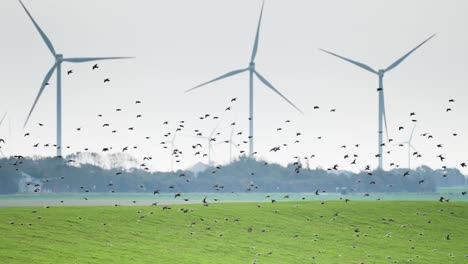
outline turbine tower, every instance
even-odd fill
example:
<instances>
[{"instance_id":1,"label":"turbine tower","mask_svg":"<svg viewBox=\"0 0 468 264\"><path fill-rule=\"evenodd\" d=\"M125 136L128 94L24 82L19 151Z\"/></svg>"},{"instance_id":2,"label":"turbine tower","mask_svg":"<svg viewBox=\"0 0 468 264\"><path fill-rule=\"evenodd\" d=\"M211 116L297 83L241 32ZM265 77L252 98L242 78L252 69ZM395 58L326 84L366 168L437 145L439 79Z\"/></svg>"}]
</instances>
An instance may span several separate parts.
<instances>
[{"instance_id":1,"label":"turbine tower","mask_svg":"<svg viewBox=\"0 0 468 264\"><path fill-rule=\"evenodd\" d=\"M31 109L25 122L24 125L25 128L35 107L40 97L48 83L55 70L56 72L57 82L56 87L57 85L57 142L56 146L57 150L57 156L60 157L62 156L62 100L61 77L61 66L62 62L78 63L94 61L117 59L128 59L133 57L93 57L71 58L64 58L62 54L56 53L55 49L49 39L33 18L21 0L18 0L24 9L50 51L54 57L55 62L47 73L40 87L40 89Z\"/></svg>"},{"instance_id":2,"label":"turbine tower","mask_svg":"<svg viewBox=\"0 0 468 264\"><path fill-rule=\"evenodd\" d=\"M383 123L385 123L385 127L387 139L388 137L387 116L385 110L385 105L383 83L383 78L385 74L396 67L417 49L434 37L437 34L434 34L417 46L411 50L399 59L386 68L384 69L375 70L369 66L363 63L350 59L344 57L329 51L323 49L319 49L322 51L329 54L349 62L361 68L377 75L379 82L379 88L377 89L379 93L379 98L378 96L379 103L378 120L379 118L378 131L379 136L378 139L378 150L379 152L378 169L381 170L383 169Z\"/></svg>"},{"instance_id":3,"label":"turbine tower","mask_svg":"<svg viewBox=\"0 0 468 264\"><path fill-rule=\"evenodd\" d=\"M263 12L264 2L263 2L261 10L254 43L251 57L249 65L247 68L240 69L231 71L209 81L199 85L186 91L189 92L196 89L211 83L233 76L244 72L249 71L249 157L252 157L254 150L254 110L253 112L254 104L254 75L264 84L273 91L285 100L291 105L295 108L301 113L303 112L297 107L281 93L262 75L256 70L255 63L255 59L257 54L259 39L260 29L262 17Z\"/></svg>"}]
</instances>

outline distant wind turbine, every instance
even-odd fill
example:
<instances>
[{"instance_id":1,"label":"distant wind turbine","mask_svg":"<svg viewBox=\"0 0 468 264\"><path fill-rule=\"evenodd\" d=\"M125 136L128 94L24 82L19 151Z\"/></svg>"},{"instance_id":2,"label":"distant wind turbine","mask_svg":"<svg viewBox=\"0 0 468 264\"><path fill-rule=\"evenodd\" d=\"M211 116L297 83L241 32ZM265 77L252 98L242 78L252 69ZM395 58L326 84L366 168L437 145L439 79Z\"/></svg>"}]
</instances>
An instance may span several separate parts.
<instances>
[{"instance_id":1,"label":"distant wind turbine","mask_svg":"<svg viewBox=\"0 0 468 264\"><path fill-rule=\"evenodd\" d=\"M4 121L7 114L7 111L3 116L1 120L0 121L0 128L3 123L3 121ZM1 145L0 148L0 154L3 156L1 157L6 157L1 149Z\"/></svg>"},{"instance_id":2,"label":"distant wind turbine","mask_svg":"<svg viewBox=\"0 0 468 264\"><path fill-rule=\"evenodd\" d=\"M0 126L1 126L7 115L7 112L5 112L5 113L0 121Z\"/></svg>"},{"instance_id":3,"label":"distant wind turbine","mask_svg":"<svg viewBox=\"0 0 468 264\"><path fill-rule=\"evenodd\" d=\"M171 147L171 172L175 171L174 170L174 157L175 155L179 155L179 151L176 147L175 142L178 130L176 128L176 130L171 140L169 141L164 142L166 143L170 143Z\"/></svg>"},{"instance_id":4,"label":"distant wind turbine","mask_svg":"<svg viewBox=\"0 0 468 264\"><path fill-rule=\"evenodd\" d=\"M229 160L231 164L233 160L233 156L232 153L233 147L238 148L236 149L240 150L239 146L233 141L233 138L235 127L236 126L232 126L232 127L230 135L229 140L225 140L224 142L220 142L217 144L228 143L229 145Z\"/></svg>"},{"instance_id":5,"label":"distant wind turbine","mask_svg":"<svg viewBox=\"0 0 468 264\"><path fill-rule=\"evenodd\" d=\"M221 123L221 120L217 125L211 132L208 137L202 136L196 136L196 138L204 139L207 140L208 150L208 164L209 166L213 166L212 156L213 148L213 141L215 141L215 138L213 137L216 132L216 131Z\"/></svg>"},{"instance_id":6,"label":"distant wind turbine","mask_svg":"<svg viewBox=\"0 0 468 264\"><path fill-rule=\"evenodd\" d=\"M229 72L209 81L199 85L186 91L189 92L213 82L221 80L244 72L249 71L249 131L249 156L252 157L254 150L254 115L253 111L254 93L253 87L254 75L263 83L269 88L276 93L290 104L300 112L303 112L297 107L281 93L262 75L255 69L255 60L257 53L259 40L259 36L262 17L263 12L264 2L263 2L260 15L254 44L250 62L247 68L240 69Z\"/></svg>"},{"instance_id":7,"label":"distant wind turbine","mask_svg":"<svg viewBox=\"0 0 468 264\"><path fill-rule=\"evenodd\" d=\"M386 68L384 69L375 70L369 66L363 63L350 59L341 56L326 50L320 49L322 51L329 54L349 62L374 74L378 75L379 79L379 89L378 87L379 95L379 111L378 115L379 121L379 129L378 148L379 154L378 169L382 170L383 168L382 163L383 165L383 120L385 123L386 135L388 139L387 116L385 110L384 94L383 83L383 78L386 73L396 67L417 49L427 42L437 34L434 34L417 46L411 50L399 59Z\"/></svg>"},{"instance_id":8,"label":"distant wind turbine","mask_svg":"<svg viewBox=\"0 0 468 264\"><path fill-rule=\"evenodd\" d=\"M48 83L54 71L56 71L57 81L57 145L57 156L62 156L62 105L61 98L62 100L61 81L61 66L62 62L79 63L86 62L103 60L120 59L129 59L133 57L93 57L71 58L64 58L62 54L57 54L50 40L36 22L31 15L24 5L21 0L19 0L20 3L36 28L55 59L55 62L51 68L47 73L42 83L38 94L36 98L25 122L24 125L25 128L33 111L41 95Z\"/></svg>"},{"instance_id":9,"label":"distant wind turbine","mask_svg":"<svg viewBox=\"0 0 468 264\"><path fill-rule=\"evenodd\" d=\"M230 163L232 163L233 159L232 154L232 148L233 146L239 150L240 150L239 148L233 140L234 130L235 130L235 126L233 126L231 130L229 141L230 148L229 151L230 151L229 155L230 159Z\"/></svg>"},{"instance_id":10,"label":"distant wind turbine","mask_svg":"<svg viewBox=\"0 0 468 264\"><path fill-rule=\"evenodd\" d=\"M411 133L408 141L402 142L401 141L400 145L407 145L408 147L408 169L411 169L411 149L416 152L418 152L412 144L412 140L413 136L416 126L415 124Z\"/></svg>"}]
</instances>

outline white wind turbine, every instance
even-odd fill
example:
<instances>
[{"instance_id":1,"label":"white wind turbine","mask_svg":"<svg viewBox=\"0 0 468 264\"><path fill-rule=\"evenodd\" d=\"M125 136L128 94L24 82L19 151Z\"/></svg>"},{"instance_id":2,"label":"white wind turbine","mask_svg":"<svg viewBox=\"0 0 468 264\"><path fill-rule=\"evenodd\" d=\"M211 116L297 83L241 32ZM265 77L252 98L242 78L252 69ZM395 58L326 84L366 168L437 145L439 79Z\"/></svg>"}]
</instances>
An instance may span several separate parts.
<instances>
[{"instance_id":1,"label":"white wind turbine","mask_svg":"<svg viewBox=\"0 0 468 264\"><path fill-rule=\"evenodd\" d=\"M256 35L252 53L250 62L247 68L240 69L229 72L209 81L199 85L186 91L187 92L191 91L206 85L210 83L224 79L244 72L249 71L249 140L249 156L251 157L254 152L254 115L253 111L254 103L254 92L253 87L254 75L264 84L273 91L285 100L300 112L303 112L290 101L281 93L264 77L256 70L255 65L255 59L257 54L259 39L260 28L262 17L263 12L264 2L263 2L259 20Z\"/></svg>"},{"instance_id":2,"label":"white wind turbine","mask_svg":"<svg viewBox=\"0 0 468 264\"><path fill-rule=\"evenodd\" d=\"M0 128L3 123L3 121L4 121L7 114L7 111L3 116L1 120L0 121ZM1 148L1 145L0 148L0 154L4 157L6 157L3 152Z\"/></svg>"},{"instance_id":3,"label":"white wind turbine","mask_svg":"<svg viewBox=\"0 0 468 264\"><path fill-rule=\"evenodd\" d=\"M220 142L217 144L221 144L224 143L229 144L229 160L231 164L233 160L233 156L232 153L233 147L238 148L236 149L240 150L239 146L233 141L233 138L235 127L233 124L230 135L229 140L225 140L224 142Z\"/></svg>"},{"instance_id":4,"label":"white wind turbine","mask_svg":"<svg viewBox=\"0 0 468 264\"><path fill-rule=\"evenodd\" d=\"M411 169L411 150L417 152L417 151L413 145L412 146L412 141L413 135L416 127L416 123L413 128L408 141L402 142L398 145L402 146L407 145L408 147L408 169Z\"/></svg>"},{"instance_id":5,"label":"white wind turbine","mask_svg":"<svg viewBox=\"0 0 468 264\"><path fill-rule=\"evenodd\" d=\"M176 156L180 155L180 151L176 148L175 141L177 136L177 132L181 130L177 129L173 135L172 139L169 141L164 142L166 143L170 143L171 147L171 172L175 171L174 170L174 160L175 156Z\"/></svg>"},{"instance_id":6,"label":"white wind turbine","mask_svg":"<svg viewBox=\"0 0 468 264\"><path fill-rule=\"evenodd\" d=\"M334 56L349 62L359 67L377 75L379 79L379 89L378 87L379 95L379 109L378 113L379 123L378 128L379 135L378 142L379 160L378 165L378 169L383 170L383 120L385 123L386 135L388 139L387 116L385 110L384 94L383 83L383 78L385 74L396 67L411 54L420 47L436 35L434 34L417 46L411 50L399 59L386 68L384 69L375 70L369 66L363 63L350 59L344 57L323 49L320 50Z\"/></svg>"},{"instance_id":7,"label":"white wind turbine","mask_svg":"<svg viewBox=\"0 0 468 264\"><path fill-rule=\"evenodd\" d=\"M51 68L47 73L40 87L40 89L31 109L25 122L24 127L26 126L33 111L40 97L48 83L54 71L56 72L57 82L57 142L56 146L57 150L57 156L62 156L62 101L61 78L61 66L62 62L78 63L94 61L117 59L128 59L133 57L92 57L70 58L64 58L62 54L57 54L50 40L36 22L31 15L24 5L21 0L18 0L24 9L41 36L43 40L54 57L55 61Z\"/></svg>"},{"instance_id":8,"label":"white wind turbine","mask_svg":"<svg viewBox=\"0 0 468 264\"><path fill-rule=\"evenodd\" d=\"M213 148L213 142L217 141L216 140L216 138L214 136L221 122L221 120L217 125L210 133L208 137L204 136L196 136L196 138L207 140L208 152L208 164L209 166L213 166L212 156Z\"/></svg>"}]
</instances>

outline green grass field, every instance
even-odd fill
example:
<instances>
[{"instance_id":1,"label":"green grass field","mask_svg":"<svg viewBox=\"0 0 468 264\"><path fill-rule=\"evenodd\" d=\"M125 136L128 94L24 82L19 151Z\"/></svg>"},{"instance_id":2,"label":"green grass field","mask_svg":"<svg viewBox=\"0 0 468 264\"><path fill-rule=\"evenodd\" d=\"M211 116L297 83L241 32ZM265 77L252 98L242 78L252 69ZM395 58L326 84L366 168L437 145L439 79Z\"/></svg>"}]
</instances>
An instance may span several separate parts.
<instances>
[{"instance_id":1,"label":"green grass field","mask_svg":"<svg viewBox=\"0 0 468 264\"><path fill-rule=\"evenodd\" d=\"M98 207L12 207L0 208L0 263L245 263L451 263L468 263L468 203L461 202L385 201L327 201L323 204L317 201L305 202L245 203L175 205L165 211L162 206Z\"/></svg>"}]
</instances>

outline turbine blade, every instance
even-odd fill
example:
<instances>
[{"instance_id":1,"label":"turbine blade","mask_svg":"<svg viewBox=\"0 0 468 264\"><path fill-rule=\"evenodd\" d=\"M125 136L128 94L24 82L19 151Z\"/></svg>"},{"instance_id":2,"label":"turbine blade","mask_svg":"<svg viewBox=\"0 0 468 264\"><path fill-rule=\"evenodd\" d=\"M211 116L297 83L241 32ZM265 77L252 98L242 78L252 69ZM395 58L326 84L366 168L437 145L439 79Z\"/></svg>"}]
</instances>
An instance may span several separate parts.
<instances>
[{"instance_id":1,"label":"turbine blade","mask_svg":"<svg viewBox=\"0 0 468 264\"><path fill-rule=\"evenodd\" d=\"M196 139L200 139L207 140L209 139L209 137L201 136L187 135L184 136L189 137ZM168 142L170 142L169 140Z\"/></svg>"},{"instance_id":2,"label":"turbine blade","mask_svg":"<svg viewBox=\"0 0 468 264\"><path fill-rule=\"evenodd\" d=\"M404 60L416 50L431 39L437 34L434 34L420 44L407 53L402 57L389 66L385 69L385 72L390 71L392 69L396 67Z\"/></svg>"},{"instance_id":3,"label":"turbine blade","mask_svg":"<svg viewBox=\"0 0 468 264\"><path fill-rule=\"evenodd\" d=\"M46 35L39 26L33 18L21 0L19 0L20 3L24 9L41 36L44 41L51 52L55 57L56 55L56 53L54 48L51 42Z\"/></svg>"},{"instance_id":4,"label":"turbine blade","mask_svg":"<svg viewBox=\"0 0 468 264\"><path fill-rule=\"evenodd\" d=\"M2 150L0 148L0 153L5 159L6 157Z\"/></svg>"},{"instance_id":5,"label":"turbine blade","mask_svg":"<svg viewBox=\"0 0 468 264\"><path fill-rule=\"evenodd\" d=\"M3 116L1 120L0 121L0 126L1 126L7 114L7 111Z\"/></svg>"},{"instance_id":6,"label":"turbine blade","mask_svg":"<svg viewBox=\"0 0 468 264\"><path fill-rule=\"evenodd\" d=\"M242 150L236 145L238 144L236 144L232 141L230 141L230 145L231 144L236 148L239 150Z\"/></svg>"},{"instance_id":7,"label":"turbine blade","mask_svg":"<svg viewBox=\"0 0 468 264\"><path fill-rule=\"evenodd\" d=\"M377 71L373 69L369 66L363 63L353 60L349 59L334 53L323 49L319 49L322 51L329 54L342 59L360 67L364 69L373 73L378 74L378 72Z\"/></svg>"},{"instance_id":8,"label":"turbine blade","mask_svg":"<svg viewBox=\"0 0 468 264\"><path fill-rule=\"evenodd\" d=\"M416 123L413 128L409 139L409 143L413 142L412 141L413 135L416 127Z\"/></svg>"},{"instance_id":9,"label":"turbine blade","mask_svg":"<svg viewBox=\"0 0 468 264\"><path fill-rule=\"evenodd\" d=\"M412 148L410 149L412 149L416 152L418 152L416 148L411 144L408 145Z\"/></svg>"},{"instance_id":10,"label":"turbine blade","mask_svg":"<svg viewBox=\"0 0 468 264\"><path fill-rule=\"evenodd\" d=\"M57 63L55 63L46 75L43 81L38 94L29 113L27 118L25 122L23 127L27 127L26 126L33 111L40 97L46 86L47 82L48 82L57 66Z\"/></svg>"},{"instance_id":11,"label":"turbine blade","mask_svg":"<svg viewBox=\"0 0 468 264\"><path fill-rule=\"evenodd\" d=\"M132 59L136 57L87 57L89 58L83 57L85 58L64 58L63 61L75 63L79 63L93 61L105 60L124 59Z\"/></svg>"},{"instance_id":12,"label":"turbine blade","mask_svg":"<svg viewBox=\"0 0 468 264\"><path fill-rule=\"evenodd\" d=\"M303 114L302 110L301 110L289 100L282 94L270 83L259 73L256 71L254 71L255 74L260 80L261 81L272 90L280 96L285 100L297 110L301 113Z\"/></svg>"},{"instance_id":13,"label":"turbine blade","mask_svg":"<svg viewBox=\"0 0 468 264\"><path fill-rule=\"evenodd\" d=\"M250 68L244 68L246 69L241 69L232 71L222 75L216 78L204 83L199 85L195 87L185 91L186 93L196 89L213 82L229 77L246 71Z\"/></svg>"},{"instance_id":14,"label":"turbine blade","mask_svg":"<svg viewBox=\"0 0 468 264\"><path fill-rule=\"evenodd\" d=\"M258 48L259 36L261 24L263 12L264 5L264 1L263 1L260 15L257 30L254 44L251 58L251 62L254 62L257 52Z\"/></svg>"}]
</instances>

